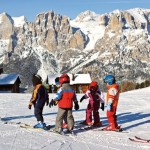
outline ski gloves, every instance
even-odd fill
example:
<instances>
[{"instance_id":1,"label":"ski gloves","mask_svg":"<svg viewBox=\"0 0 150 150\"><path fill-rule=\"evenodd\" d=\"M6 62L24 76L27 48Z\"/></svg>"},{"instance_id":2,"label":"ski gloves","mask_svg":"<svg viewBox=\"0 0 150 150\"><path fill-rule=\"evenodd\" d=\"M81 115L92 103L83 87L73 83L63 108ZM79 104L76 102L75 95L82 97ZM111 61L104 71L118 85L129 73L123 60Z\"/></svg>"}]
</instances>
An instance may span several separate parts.
<instances>
[{"instance_id":1,"label":"ski gloves","mask_svg":"<svg viewBox=\"0 0 150 150\"><path fill-rule=\"evenodd\" d=\"M28 109L31 109L32 105L29 104L28 107Z\"/></svg>"},{"instance_id":2,"label":"ski gloves","mask_svg":"<svg viewBox=\"0 0 150 150\"><path fill-rule=\"evenodd\" d=\"M104 103L101 103L101 107L99 107L103 110L101 111L104 111Z\"/></svg>"},{"instance_id":3,"label":"ski gloves","mask_svg":"<svg viewBox=\"0 0 150 150\"><path fill-rule=\"evenodd\" d=\"M74 107L75 110L78 110L79 108L79 106L78 102L73 103L75 104Z\"/></svg>"},{"instance_id":4,"label":"ski gloves","mask_svg":"<svg viewBox=\"0 0 150 150\"><path fill-rule=\"evenodd\" d=\"M109 102L107 105L107 110L110 111L111 111L112 107L112 103Z\"/></svg>"},{"instance_id":5,"label":"ski gloves","mask_svg":"<svg viewBox=\"0 0 150 150\"><path fill-rule=\"evenodd\" d=\"M50 105L49 104L49 99L47 99L46 102L46 106Z\"/></svg>"},{"instance_id":6,"label":"ski gloves","mask_svg":"<svg viewBox=\"0 0 150 150\"><path fill-rule=\"evenodd\" d=\"M81 103L84 99L84 98L83 96L80 100Z\"/></svg>"},{"instance_id":7,"label":"ski gloves","mask_svg":"<svg viewBox=\"0 0 150 150\"><path fill-rule=\"evenodd\" d=\"M55 101L52 99L49 104L50 109L52 106L56 106L58 102L59 101Z\"/></svg>"},{"instance_id":8,"label":"ski gloves","mask_svg":"<svg viewBox=\"0 0 150 150\"><path fill-rule=\"evenodd\" d=\"M52 99L49 104L49 106L50 108L55 105L55 101Z\"/></svg>"}]
</instances>

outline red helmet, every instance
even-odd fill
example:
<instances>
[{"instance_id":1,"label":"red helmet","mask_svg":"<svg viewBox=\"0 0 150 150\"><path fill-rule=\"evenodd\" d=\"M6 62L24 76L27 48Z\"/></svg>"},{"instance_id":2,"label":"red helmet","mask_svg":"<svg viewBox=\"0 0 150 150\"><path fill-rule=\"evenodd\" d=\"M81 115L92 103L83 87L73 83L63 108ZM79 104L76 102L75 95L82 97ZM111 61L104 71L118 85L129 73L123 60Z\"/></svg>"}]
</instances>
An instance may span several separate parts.
<instances>
[{"instance_id":1,"label":"red helmet","mask_svg":"<svg viewBox=\"0 0 150 150\"><path fill-rule=\"evenodd\" d=\"M90 87L89 87L92 92L93 90L93 92L97 90L98 86L97 82L96 81L92 81L90 84Z\"/></svg>"},{"instance_id":2,"label":"red helmet","mask_svg":"<svg viewBox=\"0 0 150 150\"><path fill-rule=\"evenodd\" d=\"M70 78L67 74L63 74L59 77L59 81L61 85L64 83L70 83Z\"/></svg>"}]
</instances>

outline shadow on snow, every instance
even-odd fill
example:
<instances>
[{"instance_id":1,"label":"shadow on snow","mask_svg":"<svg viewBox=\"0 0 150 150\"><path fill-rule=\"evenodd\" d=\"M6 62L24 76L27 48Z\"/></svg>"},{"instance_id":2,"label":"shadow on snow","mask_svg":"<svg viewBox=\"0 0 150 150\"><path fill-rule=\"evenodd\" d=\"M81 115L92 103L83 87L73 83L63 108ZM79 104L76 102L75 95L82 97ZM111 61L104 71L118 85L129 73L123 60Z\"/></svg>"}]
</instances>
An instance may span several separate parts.
<instances>
[{"instance_id":1,"label":"shadow on snow","mask_svg":"<svg viewBox=\"0 0 150 150\"><path fill-rule=\"evenodd\" d=\"M150 117L150 113L146 114L144 114L141 112L135 113L129 112L125 113L122 113L117 115L118 120L118 124L124 125L122 124L127 123L131 122L129 123L132 124L124 128L123 129L127 130L141 125L150 123L150 120L149 119L145 121L145 120L140 122L139 120L143 120L145 118ZM1 121L9 121L17 119L22 119L23 117L23 119L35 117L34 115L30 115L26 116L21 116L7 117L1 118ZM101 122L102 120L103 126L104 126L108 124L107 117L101 117ZM48 113L42 115L44 116L48 116L55 115L58 113L56 112L52 113ZM77 111L73 110L74 114L75 113L83 111L85 112L86 109L81 109ZM79 124L77 123L81 122L85 120L79 120L74 122L76 123L74 124ZM139 121L136 123L130 123L134 121ZM85 115L85 114L86 113L82 114Z\"/></svg>"}]
</instances>

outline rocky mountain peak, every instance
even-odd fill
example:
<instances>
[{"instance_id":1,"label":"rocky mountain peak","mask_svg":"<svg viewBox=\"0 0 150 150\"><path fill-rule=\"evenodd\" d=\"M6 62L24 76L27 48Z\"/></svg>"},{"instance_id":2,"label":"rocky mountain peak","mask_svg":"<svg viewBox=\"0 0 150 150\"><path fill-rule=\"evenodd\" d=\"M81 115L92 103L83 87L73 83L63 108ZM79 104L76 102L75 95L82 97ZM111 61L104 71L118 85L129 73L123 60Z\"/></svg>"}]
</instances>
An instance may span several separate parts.
<instances>
[{"instance_id":1,"label":"rocky mountain peak","mask_svg":"<svg viewBox=\"0 0 150 150\"><path fill-rule=\"evenodd\" d=\"M125 79L131 79L131 80L139 78L144 79L148 78L150 71L149 67L150 55L149 51L150 49L150 10L140 9L132 9L124 11L116 10L110 13L99 15L91 11L87 11L80 14L74 20L70 20L68 17L57 14L53 11L38 14L36 17L34 22L27 22L25 17L12 17L6 14L0 14L0 54L7 50L5 57L0 56L0 62L5 62L5 67L4 71L9 72L16 72L20 71L23 81L28 79L23 77L26 74L21 67L24 66L25 70L29 70L28 77L33 73L39 73L45 80L46 74L53 73L90 73L93 79L100 81L106 73L111 73L120 76L123 74ZM18 68L15 68L16 63Z\"/></svg>"},{"instance_id":2,"label":"rocky mountain peak","mask_svg":"<svg viewBox=\"0 0 150 150\"><path fill-rule=\"evenodd\" d=\"M91 21L95 19L97 16L97 14L96 13L89 10L86 11L81 13L76 17L75 21L77 22L81 22L90 21L91 19Z\"/></svg>"}]
</instances>

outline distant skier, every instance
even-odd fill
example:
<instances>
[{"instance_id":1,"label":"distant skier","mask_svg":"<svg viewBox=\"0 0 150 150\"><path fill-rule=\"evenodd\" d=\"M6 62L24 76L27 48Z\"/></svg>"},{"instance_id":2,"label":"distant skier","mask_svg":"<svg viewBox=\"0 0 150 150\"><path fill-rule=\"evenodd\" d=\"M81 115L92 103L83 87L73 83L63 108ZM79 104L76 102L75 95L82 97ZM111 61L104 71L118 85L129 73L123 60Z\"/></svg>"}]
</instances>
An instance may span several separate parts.
<instances>
[{"instance_id":1,"label":"distant skier","mask_svg":"<svg viewBox=\"0 0 150 150\"><path fill-rule=\"evenodd\" d=\"M107 83L107 90L108 88L107 95L106 103L107 107L107 116L109 125L105 128L103 130L113 131L116 130L120 129L120 128L117 123L117 118L116 113L119 97L120 90L119 89L119 85L117 84L116 83L115 77L112 75L106 75L104 78L104 82Z\"/></svg>"},{"instance_id":2,"label":"distant skier","mask_svg":"<svg viewBox=\"0 0 150 150\"><path fill-rule=\"evenodd\" d=\"M29 103L28 107L30 110L33 104L34 106L34 113L36 118L38 122L34 127L35 128L43 128L47 125L44 122L43 116L42 114L45 103L47 105L49 104L49 100L47 91L43 85L42 84L42 79L39 75L35 75L35 73L32 78L32 81L34 88L32 95L32 97Z\"/></svg>"},{"instance_id":3,"label":"distant skier","mask_svg":"<svg viewBox=\"0 0 150 150\"><path fill-rule=\"evenodd\" d=\"M83 93L82 88L82 86L80 84L78 88L79 89L79 93Z\"/></svg>"},{"instance_id":4,"label":"distant skier","mask_svg":"<svg viewBox=\"0 0 150 150\"><path fill-rule=\"evenodd\" d=\"M73 101L75 105L75 110L78 110L79 108L78 102L77 100L75 91L71 88L69 82L70 84L70 79L68 75L66 74L62 74L59 79L59 80L61 87L61 88L56 95L56 96L53 101L53 98L50 103L50 106L53 106L55 103L55 101L59 101L58 104L58 111L56 119L56 123L55 127L54 132L61 134L63 134L62 123L63 125L63 120L65 113L67 116L68 130L69 133L73 134L74 122L74 118L72 113Z\"/></svg>"},{"instance_id":5,"label":"distant skier","mask_svg":"<svg viewBox=\"0 0 150 150\"><path fill-rule=\"evenodd\" d=\"M96 126L102 126L102 124L100 120L99 110L100 106L100 102L101 104L101 108L104 112L104 98L103 94L100 90L96 81L92 81L90 84L89 88L86 92L84 96L80 99L80 103L81 102L85 99L89 98L89 104L87 105L86 114L86 120L82 123L84 124ZM93 112L94 122L95 123L92 123L92 114Z\"/></svg>"},{"instance_id":6,"label":"distant skier","mask_svg":"<svg viewBox=\"0 0 150 150\"><path fill-rule=\"evenodd\" d=\"M54 93L55 89L54 85L52 83L51 88L51 92Z\"/></svg>"}]
</instances>

